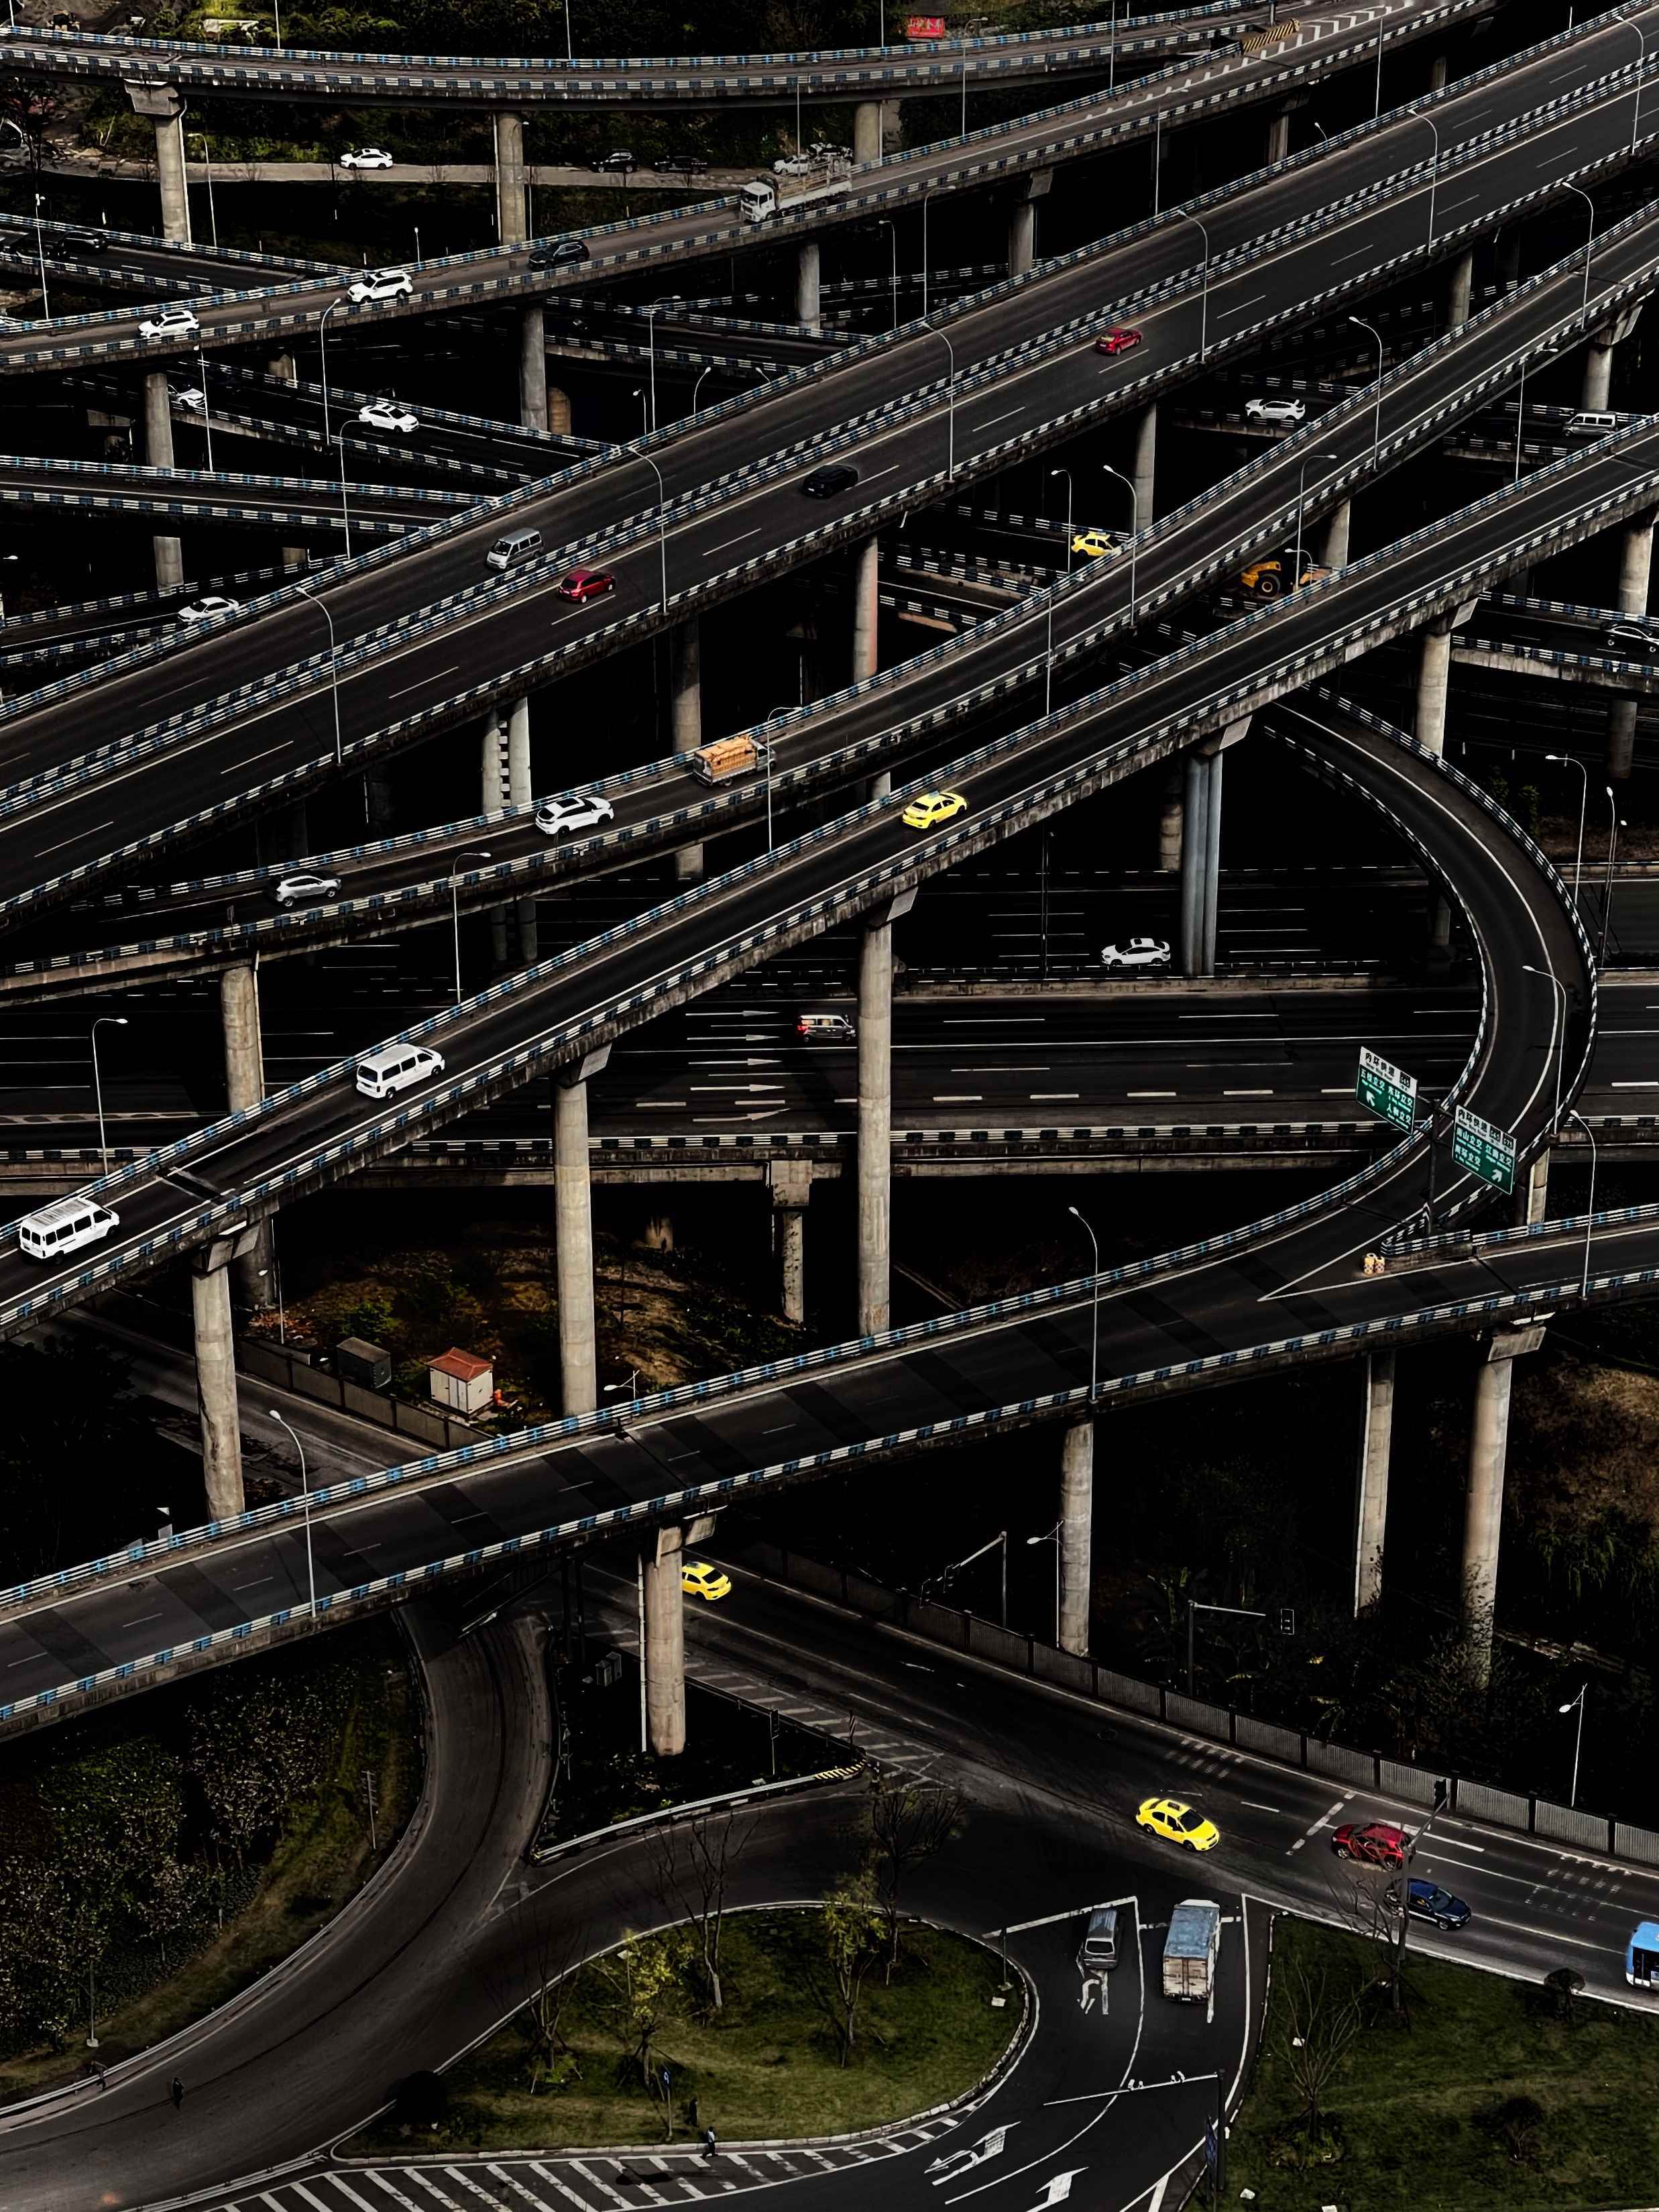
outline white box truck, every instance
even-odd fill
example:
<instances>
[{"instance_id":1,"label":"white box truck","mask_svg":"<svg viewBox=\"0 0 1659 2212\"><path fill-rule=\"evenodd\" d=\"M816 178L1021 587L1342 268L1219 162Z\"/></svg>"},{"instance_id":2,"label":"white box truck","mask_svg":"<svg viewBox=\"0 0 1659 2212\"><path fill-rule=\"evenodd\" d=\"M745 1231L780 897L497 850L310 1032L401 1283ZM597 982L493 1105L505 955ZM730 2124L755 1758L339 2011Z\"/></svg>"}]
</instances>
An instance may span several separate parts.
<instances>
[{"instance_id":1,"label":"white box truck","mask_svg":"<svg viewBox=\"0 0 1659 2212\"><path fill-rule=\"evenodd\" d=\"M1194 1898L1177 1904L1172 1913L1163 1954L1163 1991L1165 1996L1183 2002L1208 2003L1212 1993L1220 1937L1221 1911L1214 1901Z\"/></svg>"}]
</instances>

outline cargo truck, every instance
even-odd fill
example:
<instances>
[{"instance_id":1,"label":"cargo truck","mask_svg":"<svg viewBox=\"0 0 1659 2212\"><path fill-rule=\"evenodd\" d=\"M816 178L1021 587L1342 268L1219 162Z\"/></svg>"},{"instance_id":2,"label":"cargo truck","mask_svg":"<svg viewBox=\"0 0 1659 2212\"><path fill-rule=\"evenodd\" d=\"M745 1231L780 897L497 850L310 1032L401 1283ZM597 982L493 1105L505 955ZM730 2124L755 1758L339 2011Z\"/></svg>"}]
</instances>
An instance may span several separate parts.
<instances>
[{"instance_id":1,"label":"cargo truck","mask_svg":"<svg viewBox=\"0 0 1659 2212\"><path fill-rule=\"evenodd\" d=\"M1163 1991L1165 1996L1183 2002L1208 2003L1212 1993L1220 1936L1221 1915L1218 1904L1199 1898L1182 1901L1173 1910L1163 1954Z\"/></svg>"},{"instance_id":2,"label":"cargo truck","mask_svg":"<svg viewBox=\"0 0 1659 2212\"><path fill-rule=\"evenodd\" d=\"M768 747L746 734L738 734L711 742L687 755L687 763L694 775L711 786L755 772L766 763Z\"/></svg>"},{"instance_id":3,"label":"cargo truck","mask_svg":"<svg viewBox=\"0 0 1659 2212\"><path fill-rule=\"evenodd\" d=\"M753 224L763 223L782 212L835 200L846 192L850 177L850 160L843 154L805 176L778 174L753 180L741 187L738 197L745 220Z\"/></svg>"}]
</instances>

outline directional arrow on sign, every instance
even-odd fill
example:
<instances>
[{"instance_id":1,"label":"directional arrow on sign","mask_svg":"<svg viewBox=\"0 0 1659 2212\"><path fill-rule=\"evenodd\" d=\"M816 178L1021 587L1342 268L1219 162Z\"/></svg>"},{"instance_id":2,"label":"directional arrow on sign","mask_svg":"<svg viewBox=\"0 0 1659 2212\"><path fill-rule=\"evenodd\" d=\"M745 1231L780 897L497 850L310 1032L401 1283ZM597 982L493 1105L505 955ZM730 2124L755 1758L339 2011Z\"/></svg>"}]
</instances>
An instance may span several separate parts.
<instances>
[{"instance_id":1,"label":"directional arrow on sign","mask_svg":"<svg viewBox=\"0 0 1659 2212\"><path fill-rule=\"evenodd\" d=\"M1050 2179L1044 2186L1044 2192L1032 2209L1032 2212L1047 2212L1047 2209L1063 2203L1070 2197L1073 2181L1087 2170L1079 2168L1063 2172Z\"/></svg>"}]
</instances>

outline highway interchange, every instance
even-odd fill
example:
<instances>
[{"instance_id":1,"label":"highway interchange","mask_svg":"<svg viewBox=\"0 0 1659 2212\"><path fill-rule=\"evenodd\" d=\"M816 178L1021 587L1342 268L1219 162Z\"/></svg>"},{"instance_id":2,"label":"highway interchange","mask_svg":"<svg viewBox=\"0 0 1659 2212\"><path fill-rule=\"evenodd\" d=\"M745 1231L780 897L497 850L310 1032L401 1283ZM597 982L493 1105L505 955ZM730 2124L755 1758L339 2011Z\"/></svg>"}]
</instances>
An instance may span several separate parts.
<instances>
[{"instance_id":1,"label":"highway interchange","mask_svg":"<svg viewBox=\"0 0 1659 2212\"><path fill-rule=\"evenodd\" d=\"M1200 262L1182 210L802 367L635 446L599 449L547 477L544 447L458 414L422 458L433 484L349 487L388 543L258 599L202 636L124 640L115 663L17 696L0 720L5 1149L20 1192L56 1148L85 1156L85 1073L61 973L143 1006L145 979L209 975L256 949L336 955L337 1003L311 994L313 1028L267 1018L268 1100L215 1123L178 1005L160 1016L179 1055L111 1085L118 1228L88 1262L40 1266L0 1231L0 1326L7 1334L118 1285L348 1174L454 1141L535 1142L528 1086L613 1048L592 1081L596 1169L609 1146L706 1133L845 1135L858 1127L857 1048L793 1041L798 1006L851 1009L830 934L933 888L984 902L1007 842L1212 738L1252 730L1286 777L1312 772L1372 816L1390 865L1370 884L1224 884L1224 963L1243 972L1201 989L1079 987L1109 933L1179 935L1168 882L1045 885L1038 927L1074 996L1030 988L1030 877L990 931L975 996L915 980L898 1000L894 1130L1352 1122L1359 1041L1514 1132L1523 1156L1548 1140L1563 1093L1589 1116L1639 1112L1659 984L1598 977L1589 896L1578 911L1556 874L1477 787L1380 720L1319 686L1521 569L1652 510L1659 423L1628 420L1278 605L1209 608L1248 556L1415 454L1638 300L1659 270L1653 211L1627 173L1650 119L1629 33L1659 10L1583 27L1433 102L1211 197ZM545 1426L470 1462L410 1463L385 1481L388 1445L337 1423L302 1538L289 1504L0 1603L1 1729L107 1686L133 1688L250 1628L261 1644L433 1584L411 1616L433 1697L432 1769L406 1848L295 1970L107 2087L0 2118L6 2203L57 2207L71 2158L84 2200L344 2212L366 2202L609 2206L635 2178L613 2160L447 2169L459 2193L414 2166L355 2180L315 2161L400 2072L441 2063L487 2025L545 1899L606 1941L638 1906L638 1850L605 1850L526 1875L520 1860L544 1786L534 1607L457 1642L469 1576L523 1547L586 1543L953 1436L1548 1314L1651 1269L1659 1235L1645 1218L1557 1225L1522 1243L1448 1247L1408 1275L1359 1265L1419 1215L1426 1163L1366 1134L1346 1181L1249 1228L1097 1279ZM1201 2115L1109 2093L1132 2075L1215 2070L1236 2091L1258 2015L1268 1908L1353 1911L1327 1848L1337 1820L1411 1812L1395 1802L908 1648L748 1577L726 1613L698 1620L691 1667L834 1716L868 1712L873 1755L964 1789L973 1851L930 1873L927 1910L989 1935L1013 1919L984 1869L1018 1859L1013 1957L1041 1999L1028 2056L980 2109L894 2142L869 2163L670 2164L650 2199L787 2186L793 2201L914 2201L916 2168L1006 2121L1018 2153L987 2167L1004 2204L1068 2174L1078 2202L1152 2212L1189 2178ZM190 846L1247 356L1267 332L1340 315L1569 193L1623 178L1630 214L1103 559L917 658L783 718L762 787L706 799L672 758L616 774L601 835L550 848L519 807L377 842L338 856L343 888L314 912L272 918L270 865L179 881ZM1659 1877L1464 1819L1440 1823L1425 1869L1471 1899L1475 1921L1428 1946L1534 1977L1565 1956L1600 1997ZM1133 1836L1148 1789L1189 1789L1222 1822L1207 1877L1229 1915L1213 2018L1147 2002L1158 1928L1188 1879ZM567 892L574 921L551 957L453 1007L401 931L441 918L487 818L495 854L463 894L481 906ZM1051 160L1195 99L1265 97L1272 73L1248 56L1147 81L1005 131L998 161ZM763 1814L757 1898L814 1893L834 1864L844 1813L833 1788ZM305 480L173 479L171 514L228 508L327 541L342 488L325 468ZM1379 984L1362 952L1340 983L1314 963L1440 899L1453 905L1463 947L1456 975ZM394 995L447 1062L392 1110L349 1083L350 1056L383 1034L374 994ZM1136 1923L1133 1976L1092 2019L1077 2000L1075 1923L1090 1902L1127 1896ZM204 308L204 343L272 345L314 324L337 291L308 281ZM860 173L830 220L971 181L971 141ZM542 292L514 254L420 271L421 317ZM549 75L525 100L594 93L628 106L703 97L691 64ZM612 228L579 283L616 276L645 228L653 256L726 250L730 210ZM1322 68L1456 20L1456 8L1342 17L1296 43ZM79 316L51 358L100 379L131 368L137 313ZM398 75L365 62L353 96L520 96L513 73ZM948 781L967 800L960 820L921 837L900 818L912 787L859 802L872 771ZM143 471L94 492L64 463L4 464L10 501L143 496ZM480 556L507 519L540 528L547 555L524 577L487 585ZM708 882L672 897L650 867L676 849L728 835ZM1012 49L984 64L1098 72L1103 44ZM566 610L553 595L572 557L615 568L615 594ZM803 510L800 479L832 449L857 453L845 494ZM1644 879L1618 883L1622 951L1657 931ZM0 328L0 374L46 359L39 325ZM863 100L887 65L854 58L831 97ZM503 497L440 489L447 467L501 479ZM354 949L391 947L397 988L367 982ZM724 89L775 99L793 57ZM192 2083L186 2136L162 2078L175 2065ZM313 441L317 410L296 395L289 434Z\"/></svg>"}]
</instances>

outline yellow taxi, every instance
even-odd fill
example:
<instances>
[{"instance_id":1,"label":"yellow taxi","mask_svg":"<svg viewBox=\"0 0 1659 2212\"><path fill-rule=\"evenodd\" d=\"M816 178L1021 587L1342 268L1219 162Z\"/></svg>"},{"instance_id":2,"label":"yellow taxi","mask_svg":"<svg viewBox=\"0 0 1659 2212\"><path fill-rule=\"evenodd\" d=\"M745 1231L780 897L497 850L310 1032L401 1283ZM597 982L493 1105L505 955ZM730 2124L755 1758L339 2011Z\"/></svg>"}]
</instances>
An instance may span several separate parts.
<instances>
[{"instance_id":1,"label":"yellow taxi","mask_svg":"<svg viewBox=\"0 0 1659 2212\"><path fill-rule=\"evenodd\" d=\"M1075 534L1072 540L1072 551L1091 561L1115 555L1121 550L1127 540L1122 532L1098 528L1091 528Z\"/></svg>"},{"instance_id":2,"label":"yellow taxi","mask_svg":"<svg viewBox=\"0 0 1659 2212\"><path fill-rule=\"evenodd\" d=\"M903 811L902 818L905 825L918 830L930 829L951 819L966 809L968 803L961 793L945 790L924 793L910 802Z\"/></svg>"},{"instance_id":3,"label":"yellow taxi","mask_svg":"<svg viewBox=\"0 0 1659 2212\"><path fill-rule=\"evenodd\" d=\"M1214 1823L1183 1801L1170 1797L1153 1797L1142 1802L1136 1814L1136 1826L1197 1852L1213 1849L1221 1838Z\"/></svg>"},{"instance_id":4,"label":"yellow taxi","mask_svg":"<svg viewBox=\"0 0 1659 2212\"><path fill-rule=\"evenodd\" d=\"M684 1595L701 1597L708 1601L717 1601L729 1595L732 1587L729 1576L711 1563L703 1561L687 1561L682 1566L682 1590Z\"/></svg>"}]
</instances>

